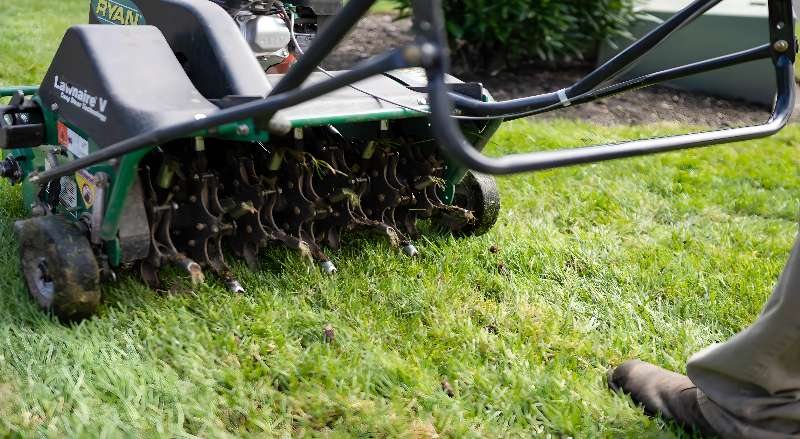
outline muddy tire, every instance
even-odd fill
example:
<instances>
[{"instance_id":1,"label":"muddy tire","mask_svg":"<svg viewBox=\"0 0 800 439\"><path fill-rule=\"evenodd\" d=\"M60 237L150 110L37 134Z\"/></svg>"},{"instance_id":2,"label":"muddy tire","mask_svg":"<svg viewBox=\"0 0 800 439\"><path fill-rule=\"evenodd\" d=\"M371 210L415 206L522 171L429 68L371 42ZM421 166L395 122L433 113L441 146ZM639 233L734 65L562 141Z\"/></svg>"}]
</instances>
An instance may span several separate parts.
<instances>
[{"instance_id":1,"label":"muddy tire","mask_svg":"<svg viewBox=\"0 0 800 439\"><path fill-rule=\"evenodd\" d=\"M64 218L56 215L29 219L16 222L14 228L20 247L21 268L30 294L42 309L55 315L63 321L77 321L93 316L102 298L99 287L99 268L90 244L85 235L73 224Z\"/></svg>"},{"instance_id":2,"label":"muddy tire","mask_svg":"<svg viewBox=\"0 0 800 439\"><path fill-rule=\"evenodd\" d=\"M467 222L459 219L451 218L446 215L441 219L440 223L448 228L455 236L479 236L485 234L494 227L498 219L501 206L499 190L495 179L490 176L469 171L460 184L456 186L453 205L471 211L474 217L472 221Z\"/></svg>"}]
</instances>

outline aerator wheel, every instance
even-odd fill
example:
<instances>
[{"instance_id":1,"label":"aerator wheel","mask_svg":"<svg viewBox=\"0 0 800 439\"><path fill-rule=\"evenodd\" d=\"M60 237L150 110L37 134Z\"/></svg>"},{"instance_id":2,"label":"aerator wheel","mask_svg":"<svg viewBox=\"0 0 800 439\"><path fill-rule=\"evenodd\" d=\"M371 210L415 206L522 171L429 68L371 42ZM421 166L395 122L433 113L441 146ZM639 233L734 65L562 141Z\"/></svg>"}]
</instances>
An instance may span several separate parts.
<instances>
[{"instance_id":1,"label":"aerator wheel","mask_svg":"<svg viewBox=\"0 0 800 439\"><path fill-rule=\"evenodd\" d=\"M456 186L453 205L471 211L474 216L472 221L455 220L454 218L443 218L441 222L445 225L457 236L480 236L492 229L498 220L500 209L500 196L496 181L493 177L469 171L460 184Z\"/></svg>"},{"instance_id":2,"label":"aerator wheel","mask_svg":"<svg viewBox=\"0 0 800 439\"><path fill-rule=\"evenodd\" d=\"M101 300L101 294L99 288L99 268L88 239L76 226L63 217L57 215L33 218L16 222L14 227L20 246L21 268L30 293L42 309L51 312L64 321L78 321L93 315Z\"/></svg>"}]
</instances>

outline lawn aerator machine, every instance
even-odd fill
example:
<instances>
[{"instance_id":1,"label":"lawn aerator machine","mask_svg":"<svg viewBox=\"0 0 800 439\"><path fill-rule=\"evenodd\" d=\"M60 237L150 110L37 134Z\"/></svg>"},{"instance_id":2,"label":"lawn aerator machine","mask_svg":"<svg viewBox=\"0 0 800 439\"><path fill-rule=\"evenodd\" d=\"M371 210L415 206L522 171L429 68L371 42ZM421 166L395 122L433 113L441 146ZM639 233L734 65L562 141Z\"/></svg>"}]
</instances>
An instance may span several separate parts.
<instances>
[{"instance_id":1,"label":"lawn aerator machine","mask_svg":"<svg viewBox=\"0 0 800 439\"><path fill-rule=\"evenodd\" d=\"M6 150L0 173L13 183L22 183L23 199L31 218L16 222L22 269L28 288L41 307L68 321L92 316L101 300L100 283L115 279L118 269L135 266L146 285L159 288L159 267L174 263L195 282L204 282L204 271L212 271L232 292L244 291L226 264L225 254L233 254L257 270L260 249L281 244L319 263L326 274L337 270L323 248L339 248L344 233L363 231L382 236L408 256L416 256L417 223L423 219L461 236L486 233L498 219L499 197L494 179L484 174L510 174L756 138L774 134L787 123L794 104L793 63L797 49L791 0L770 0L770 41L758 47L616 83L611 80L669 36L721 1L697 0L573 86L547 94L496 103L479 83L464 83L447 74L449 61L440 0L413 0L412 5L416 41L341 72L328 72L319 65L373 4L375 0L304 0L91 0L90 24L69 28L41 85L0 89L11 101L0 109L0 148ZM587 102L663 81L761 59L773 59L779 87L773 115L765 125L673 137L491 158L480 153L501 122Z\"/></svg>"}]
</instances>

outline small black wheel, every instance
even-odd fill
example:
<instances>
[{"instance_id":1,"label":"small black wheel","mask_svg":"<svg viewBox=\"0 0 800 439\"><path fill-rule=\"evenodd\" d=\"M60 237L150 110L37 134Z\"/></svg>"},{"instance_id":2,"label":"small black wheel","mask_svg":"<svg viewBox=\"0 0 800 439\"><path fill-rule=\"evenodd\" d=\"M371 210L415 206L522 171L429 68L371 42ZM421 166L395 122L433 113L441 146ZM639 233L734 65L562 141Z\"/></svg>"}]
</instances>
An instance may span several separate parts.
<instances>
[{"instance_id":1,"label":"small black wheel","mask_svg":"<svg viewBox=\"0 0 800 439\"><path fill-rule=\"evenodd\" d=\"M51 312L63 321L77 321L93 316L101 300L99 285L99 268L90 244L85 235L72 223L62 216L52 215L16 221L14 228L20 247L21 268L30 293L42 309Z\"/></svg>"},{"instance_id":2,"label":"small black wheel","mask_svg":"<svg viewBox=\"0 0 800 439\"><path fill-rule=\"evenodd\" d=\"M453 205L471 211L474 217L471 221L465 221L460 218L454 218L450 215L446 214L441 218L440 223L450 229L455 236L481 236L493 228L498 219L501 205L499 192L496 181L493 177L469 171L460 184L456 186Z\"/></svg>"}]
</instances>

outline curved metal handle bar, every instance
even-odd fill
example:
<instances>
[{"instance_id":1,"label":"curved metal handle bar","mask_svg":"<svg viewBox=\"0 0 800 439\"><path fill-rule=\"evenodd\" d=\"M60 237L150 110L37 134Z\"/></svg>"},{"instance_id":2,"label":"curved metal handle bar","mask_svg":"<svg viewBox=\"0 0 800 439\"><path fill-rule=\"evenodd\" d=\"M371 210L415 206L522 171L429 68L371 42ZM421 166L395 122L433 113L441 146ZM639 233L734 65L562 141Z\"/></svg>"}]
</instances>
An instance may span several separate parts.
<instances>
[{"instance_id":1,"label":"curved metal handle bar","mask_svg":"<svg viewBox=\"0 0 800 439\"><path fill-rule=\"evenodd\" d=\"M558 96L546 102L542 100L542 105L531 106L527 105L520 109L519 113L504 113L511 108L505 105L498 107L492 107L493 103L480 101L454 92L449 93L456 107L460 110L464 110L471 115L483 115L477 117L485 117L502 119L506 121L552 111L566 107L583 104L632 90L647 87L667 81L758 60L771 58L773 51L771 44L765 44L755 48L648 74L604 87L594 89L577 96L569 97L562 101ZM556 92L541 96L559 95ZM506 101L501 104L509 103L514 101Z\"/></svg>"},{"instance_id":2,"label":"curved metal handle bar","mask_svg":"<svg viewBox=\"0 0 800 439\"><path fill-rule=\"evenodd\" d=\"M510 155L496 158L486 156L473 147L464 136L457 122L450 116L453 111L453 101L445 82L445 74L449 68L449 56L443 49L434 64L426 67L429 83L430 119L432 130L442 150L454 164L489 174L509 174L568 166L753 139L772 135L784 128L793 112L795 97L794 70L793 62L797 48L792 5L790 0L769 0L770 51L775 67L778 86L778 94L773 114L766 124L755 126L612 144ZM592 90L605 81L612 78L642 55L669 37L673 32L717 4L720 0L696 0L668 21L581 81L572 90L579 90L578 99L592 94ZM440 0L412 0L415 11L415 25L431 47L446 47L445 23ZM732 65L737 57L751 60L764 55L763 47L700 63L705 64ZM560 95L559 102L570 101L567 97ZM681 69L692 69L691 65ZM484 109L492 108L490 103Z\"/></svg>"},{"instance_id":3,"label":"curved metal handle bar","mask_svg":"<svg viewBox=\"0 0 800 439\"><path fill-rule=\"evenodd\" d=\"M496 158L487 157L474 148L465 138L455 120L448 116L453 109L442 71L432 74L429 78L431 121L433 132L442 149L451 160L457 164L483 173L500 175L548 169L610 160L753 139L770 136L776 133L786 126L793 111L795 99L794 78L794 67L788 57L782 57L778 64L778 83L779 93L774 113L766 124L755 126L668 137L586 147L512 155Z\"/></svg>"}]
</instances>

